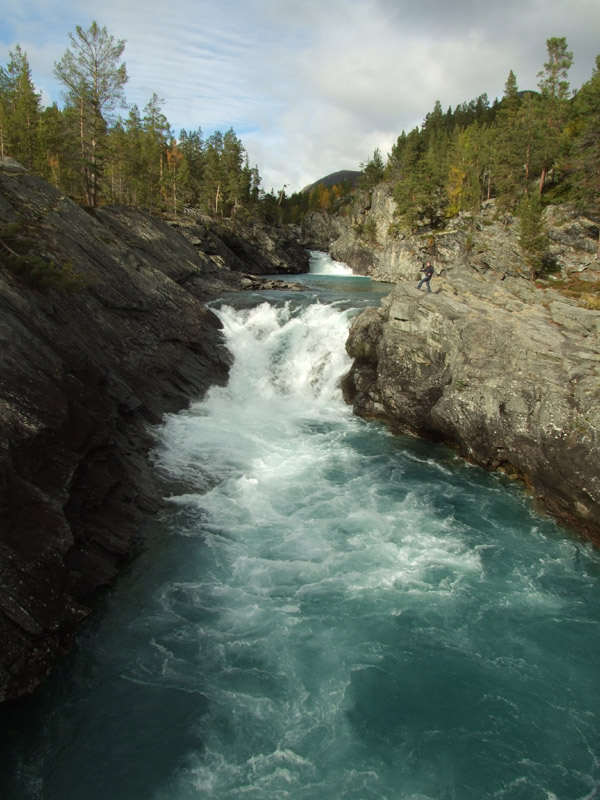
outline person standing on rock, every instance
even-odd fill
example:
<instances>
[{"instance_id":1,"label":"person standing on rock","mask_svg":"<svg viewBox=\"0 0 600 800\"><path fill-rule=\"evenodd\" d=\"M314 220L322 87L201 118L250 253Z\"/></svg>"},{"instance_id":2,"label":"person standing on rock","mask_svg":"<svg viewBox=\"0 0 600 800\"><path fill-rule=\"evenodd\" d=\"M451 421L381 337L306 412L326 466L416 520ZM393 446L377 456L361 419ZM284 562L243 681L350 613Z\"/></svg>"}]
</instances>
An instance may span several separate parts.
<instances>
[{"instance_id":1,"label":"person standing on rock","mask_svg":"<svg viewBox=\"0 0 600 800\"><path fill-rule=\"evenodd\" d=\"M423 273L423 277L420 281L417 288L420 289L424 282L426 283L428 292L432 292L430 285L430 280L434 273L433 265L428 261L426 265L419 270Z\"/></svg>"}]
</instances>

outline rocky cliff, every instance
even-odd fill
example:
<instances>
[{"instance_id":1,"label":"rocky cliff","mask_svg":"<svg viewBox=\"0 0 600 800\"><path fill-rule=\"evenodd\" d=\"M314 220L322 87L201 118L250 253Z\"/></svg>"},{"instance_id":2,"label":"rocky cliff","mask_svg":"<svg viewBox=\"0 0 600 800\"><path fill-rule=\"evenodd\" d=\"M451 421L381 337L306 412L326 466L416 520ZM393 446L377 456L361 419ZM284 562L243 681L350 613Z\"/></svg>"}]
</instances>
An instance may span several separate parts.
<instances>
[{"instance_id":1,"label":"rocky cliff","mask_svg":"<svg viewBox=\"0 0 600 800\"><path fill-rule=\"evenodd\" d=\"M492 203L485 204L480 214L459 216L442 231L426 231L415 237L400 233L394 223L394 205L387 187L380 187L368 209L329 247L333 256L356 264L360 271L397 284L381 308L364 311L355 321L348 340L348 352L356 359L345 383L345 395L358 415L385 420L395 431L453 443L468 460L487 468L502 469L525 480L544 509L560 521L600 541L600 313L553 289L552 278L536 286L521 276L527 272L518 243L518 220L498 217ZM585 289L600 286L600 265L596 259L598 225L567 208L551 208L546 211L553 278L571 280L575 274ZM432 259L436 267L432 294L417 290L418 269L426 259ZM373 240L369 246L358 235L369 219ZM597 299L597 290L584 294Z\"/></svg>"},{"instance_id":2,"label":"rocky cliff","mask_svg":"<svg viewBox=\"0 0 600 800\"><path fill-rule=\"evenodd\" d=\"M9 159L0 159L0 580L0 700L14 698L35 688L71 642L96 590L112 581L120 567L142 546L138 533L144 516L156 510L161 491L147 461L151 427L165 412L179 410L214 384L226 380L229 358L222 347L218 320L204 305L208 297L258 280L240 273L302 272L308 269L308 253L285 231L208 225L206 220L187 216L177 224L169 224L137 210L109 207L87 212Z\"/></svg>"},{"instance_id":3,"label":"rocky cliff","mask_svg":"<svg viewBox=\"0 0 600 800\"><path fill-rule=\"evenodd\" d=\"M334 259L347 263L357 274L368 275L379 281L417 280L419 268L429 259L433 259L438 274L447 275L454 271L496 273L500 276L528 276L529 272L519 245L520 225L516 217L498 211L493 201L485 202L478 213L463 213L447 221L444 227L433 228L425 219L415 233L406 232L398 218L391 185L382 183L370 193L359 194L344 214L332 217L314 212L303 221L302 239L308 246L329 251ZM554 276L566 278L569 274L576 273L595 281L598 268L598 221L581 216L573 207L565 206L548 206L543 214L549 237L548 268L554 271Z\"/></svg>"}]
</instances>

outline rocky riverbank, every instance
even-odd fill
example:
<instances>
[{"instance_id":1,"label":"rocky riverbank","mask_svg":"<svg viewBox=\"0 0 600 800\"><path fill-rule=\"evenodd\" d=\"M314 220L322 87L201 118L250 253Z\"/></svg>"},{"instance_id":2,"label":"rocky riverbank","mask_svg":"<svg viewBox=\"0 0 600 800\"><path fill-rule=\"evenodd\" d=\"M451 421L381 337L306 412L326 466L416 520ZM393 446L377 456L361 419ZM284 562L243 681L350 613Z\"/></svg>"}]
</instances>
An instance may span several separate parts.
<instances>
[{"instance_id":1,"label":"rocky riverbank","mask_svg":"<svg viewBox=\"0 0 600 800\"><path fill-rule=\"evenodd\" d=\"M125 207L106 207L92 211L84 210L9 159L0 159L0 598L0 701L33 691L72 642L79 623L89 612L90 600L141 547L140 526L147 514L156 511L162 493L146 457L152 440L148 429L166 412L178 410L227 377L229 358L222 346L218 319L206 308L206 299L229 289L262 286L259 274L308 271L308 254L287 229L210 225L206 219L188 216L173 224Z\"/></svg>"},{"instance_id":2,"label":"rocky riverbank","mask_svg":"<svg viewBox=\"0 0 600 800\"><path fill-rule=\"evenodd\" d=\"M470 461L490 469L501 469L526 481L543 509L565 524L600 542L600 313L600 270L597 221L583 218L571 207L548 207L544 213L549 239L548 265L551 273L545 281L531 283L519 244L519 221L498 213L492 201L484 204L479 214L464 214L435 230L424 224L420 232L410 235L399 228L390 187L382 185L349 216L340 231L330 227L332 257L350 264L357 272L397 284L381 308L364 311L354 322L346 348L355 361L344 385L346 398L359 416L384 420L394 431L451 443ZM420 267L429 259L435 264L434 292L416 291ZM325 229L308 220L304 235L309 241L313 226L319 239ZM580 297L556 290L570 284L577 286Z\"/></svg>"},{"instance_id":3,"label":"rocky riverbank","mask_svg":"<svg viewBox=\"0 0 600 800\"><path fill-rule=\"evenodd\" d=\"M363 311L351 329L347 347L355 361L345 384L345 396L359 416L384 420L395 431L455 444L465 458L488 469L502 469L523 479L531 487L541 507L565 525L582 531L600 543L600 311L585 310L550 290L540 290L516 279L499 280L476 275L436 280L436 292L417 291L415 283L399 283L380 310Z\"/></svg>"}]
</instances>

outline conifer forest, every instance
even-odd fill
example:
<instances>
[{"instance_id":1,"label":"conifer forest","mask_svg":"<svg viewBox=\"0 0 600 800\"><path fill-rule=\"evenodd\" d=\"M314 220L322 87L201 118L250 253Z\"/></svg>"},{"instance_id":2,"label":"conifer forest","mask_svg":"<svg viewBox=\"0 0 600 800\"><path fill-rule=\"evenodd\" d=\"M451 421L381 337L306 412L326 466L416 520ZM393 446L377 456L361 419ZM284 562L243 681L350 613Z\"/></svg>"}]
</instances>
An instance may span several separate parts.
<instances>
[{"instance_id":1,"label":"conifer forest","mask_svg":"<svg viewBox=\"0 0 600 800\"><path fill-rule=\"evenodd\" d=\"M125 44L94 21L87 30L77 26L60 61L55 64L55 75L64 88L64 102L43 107L33 80L26 53L17 45L6 65L0 67L0 156L12 157L75 200L90 207L108 203L124 203L175 218L187 207L221 218L253 214L276 222L299 222L307 210L342 213L349 208L354 188L348 183L330 186L318 182L309 190L286 196L284 190L263 192L258 167L250 165L245 147L232 129L204 137L200 127L175 133L162 110L163 100L154 93L143 109L128 105L124 91L128 78L124 56ZM519 87L517 76L510 70L502 97L490 102L486 94L445 111L440 100L417 128L400 134L385 159L379 149L362 165L358 191L367 192L383 180L392 185L397 208L399 230L415 230L424 222L435 227L456 214L478 208L483 200L494 199L500 212L535 219L545 203L571 202L595 218L600 210L600 55L590 79L574 92L567 77L574 60L565 38L558 37L547 40L547 61L540 68L537 87Z\"/></svg>"}]
</instances>

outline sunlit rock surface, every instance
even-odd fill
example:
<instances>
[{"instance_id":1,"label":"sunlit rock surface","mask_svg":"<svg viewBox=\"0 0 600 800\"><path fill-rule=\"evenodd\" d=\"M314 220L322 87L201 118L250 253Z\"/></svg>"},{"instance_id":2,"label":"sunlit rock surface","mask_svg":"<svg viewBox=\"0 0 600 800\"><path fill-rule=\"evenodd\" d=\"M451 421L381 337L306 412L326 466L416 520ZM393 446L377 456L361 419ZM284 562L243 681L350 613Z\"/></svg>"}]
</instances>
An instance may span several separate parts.
<instances>
[{"instance_id":1,"label":"sunlit rock surface","mask_svg":"<svg viewBox=\"0 0 600 800\"><path fill-rule=\"evenodd\" d=\"M468 276L453 274L452 279L433 278L431 295L413 283L399 282L381 308L364 311L354 322L346 348L356 361L345 381L345 393L358 415L385 420L396 431L454 443L465 457L487 468L502 468L523 478L538 497L540 504L560 521L600 539L600 346L600 312L584 309L551 290L539 290L524 280L481 276L474 272Z\"/></svg>"}]
</instances>

